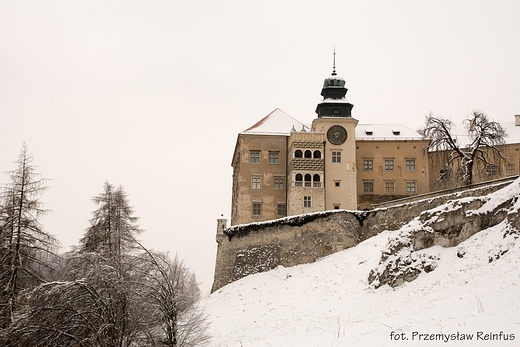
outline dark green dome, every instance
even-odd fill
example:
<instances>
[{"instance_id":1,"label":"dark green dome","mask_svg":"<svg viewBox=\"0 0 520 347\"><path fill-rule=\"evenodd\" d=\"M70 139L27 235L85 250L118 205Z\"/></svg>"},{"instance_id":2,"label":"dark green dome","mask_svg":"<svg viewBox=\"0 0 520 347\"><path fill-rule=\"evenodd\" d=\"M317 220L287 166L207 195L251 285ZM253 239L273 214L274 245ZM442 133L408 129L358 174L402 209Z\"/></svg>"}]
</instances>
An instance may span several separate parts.
<instances>
[{"instance_id":1,"label":"dark green dome","mask_svg":"<svg viewBox=\"0 0 520 347\"><path fill-rule=\"evenodd\" d=\"M344 79L333 74L332 77L327 78L325 79L323 84L323 88L332 87L340 88L344 88L346 83Z\"/></svg>"},{"instance_id":2,"label":"dark green dome","mask_svg":"<svg viewBox=\"0 0 520 347\"><path fill-rule=\"evenodd\" d=\"M347 88L345 87L346 81L342 78L337 76L334 70L330 77L329 77L324 80L323 87L321 93L324 99L344 99L347 92Z\"/></svg>"}]
</instances>

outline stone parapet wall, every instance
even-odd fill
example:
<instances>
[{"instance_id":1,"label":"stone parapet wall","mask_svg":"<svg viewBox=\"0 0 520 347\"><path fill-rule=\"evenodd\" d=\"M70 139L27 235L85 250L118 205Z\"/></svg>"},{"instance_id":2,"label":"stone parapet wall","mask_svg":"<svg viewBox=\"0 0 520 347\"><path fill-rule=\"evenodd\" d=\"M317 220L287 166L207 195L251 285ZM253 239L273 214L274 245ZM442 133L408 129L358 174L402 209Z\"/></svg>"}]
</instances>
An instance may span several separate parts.
<instances>
[{"instance_id":1,"label":"stone parapet wall","mask_svg":"<svg viewBox=\"0 0 520 347\"><path fill-rule=\"evenodd\" d=\"M352 211L342 210L321 212L284 218L270 221L233 226L216 235L218 244L213 291L250 274L267 271L280 266L288 267L313 262L320 258L351 247L385 230L396 230L424 211L438 206L449 200L469 196L483 196L502 188L505 184L494 184L422 200L369 211Z\"/></svg>"}]
</instances>

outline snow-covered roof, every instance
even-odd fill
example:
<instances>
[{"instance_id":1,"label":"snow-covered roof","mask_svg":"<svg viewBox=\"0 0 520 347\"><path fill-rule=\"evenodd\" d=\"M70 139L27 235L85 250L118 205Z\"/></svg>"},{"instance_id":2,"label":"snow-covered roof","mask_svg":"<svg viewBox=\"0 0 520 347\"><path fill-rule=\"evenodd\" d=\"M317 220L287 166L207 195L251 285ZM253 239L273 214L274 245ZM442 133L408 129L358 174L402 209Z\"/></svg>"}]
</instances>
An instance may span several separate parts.
<instances>
[{"instance_id":1,"label":"snow-covered roof","mask_svg":"<svg viewBox=\"0 0 520 347\"><path fill-rule=\"evenodd\" d=\"M296 131L311 131L311 127L299 121L278 108L277 108L255 124L249 128L241 132L241 134L280 135L290 135L292 129ZM379 141L386 140L422 140L422 136L414 130L402 124L358 124L356 128L356 140L361 141L366 141L375 140ZM505 139L507 144L520 143L520 126L515 126L515 121L511 122L501 122L501 124L509 136ZM451 131L458 140L460 144L464 145L469 142L466 129L462 127L457 127ZM334 100L326 99L325 102ZM342 100L335 100L335 102L347 100Z\"/></svg>"},{"instance_id":2,"label":"snow-covered roof","mask_svg":"<svg viewBox=\"0 0 520 347\"><path fill-rule=\"evenodd\" d=\"M249 128L240 133L243 134L250 134L285 135L289 135L293 127L296 131L300 131L303 129L306 131L311 131L310 127L302 123L289 115L278 108L277 108L265 117L255 124Z\"/></svg>"},{"instance_id":3,"label":"snow-covered roof","mask_svg":"<svg viewBox=\"0 0 520 347\"><path fill-rule=\"evenodd\" d=\"M356 140L363 140L367 141L374 140L421 140L422 136L415 131L401 124L358 124L356 128Z\"/></svg>"}]
</instances>

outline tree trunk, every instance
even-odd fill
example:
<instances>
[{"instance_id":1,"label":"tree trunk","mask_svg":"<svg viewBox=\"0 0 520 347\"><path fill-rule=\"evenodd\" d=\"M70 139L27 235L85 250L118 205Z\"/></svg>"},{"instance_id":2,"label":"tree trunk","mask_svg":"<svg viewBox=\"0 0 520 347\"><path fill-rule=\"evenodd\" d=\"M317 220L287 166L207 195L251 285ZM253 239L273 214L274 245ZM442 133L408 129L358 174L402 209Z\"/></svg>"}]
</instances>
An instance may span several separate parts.
<instances>
[{"instance_id":1,"label":"tree trunk","mask_svg":"<svg viewBox=\"0 0 520 347\"><path fill-rule=\"evenodd\" d=\"M464 174L463 181L464 185L468 186L472 184L473 182L473 168L474 162L473 160L469 160L466 164L464 168L465 172Z\"/></svg>"}]
</instances>

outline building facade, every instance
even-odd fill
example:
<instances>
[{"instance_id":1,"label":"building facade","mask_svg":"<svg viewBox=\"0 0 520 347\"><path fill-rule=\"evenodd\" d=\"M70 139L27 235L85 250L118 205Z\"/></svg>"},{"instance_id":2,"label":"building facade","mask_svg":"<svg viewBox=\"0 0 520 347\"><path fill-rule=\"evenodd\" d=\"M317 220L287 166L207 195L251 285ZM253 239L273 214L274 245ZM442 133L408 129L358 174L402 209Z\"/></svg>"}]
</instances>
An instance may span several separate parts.
<instances>
[{"instance_id":1,"label":"building facade","mask_svg":"<svg viewBox=\"0 0 520 347\"><path fill-rule=\"evenodd\" d=\"M423 150L428 143L416 132L402 125L358 125L358 120L352 117L352 104L347 101L345 80L337 75L334 68L331 76L325 79L321 93L323 101L316 106L316 117L310 126L302 123L279 109L275 110L248 129L238 134L232 162L233 172L231 225L243 224L314 212L337 209L357 210L371 208L373 204L429 191L428 159Z\"/></svg>"},{"instance_id":2,"label":"building facade","mask_svg":"<svg viewBox=\"0 0 520 347\"><path fill-rule=\"evenodd\" d=\"M359 125L356 130L356 162L359 170L357 178L358 190L358 209L370 209L375 204L425 193L430 192L429 181L428 154L424 149L429 144L429 140L423 140L418 133L400 124L393 124L385 125L378 124L374 125Z\"/></svg>"}]
</instances>

